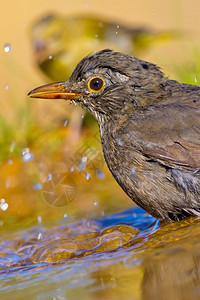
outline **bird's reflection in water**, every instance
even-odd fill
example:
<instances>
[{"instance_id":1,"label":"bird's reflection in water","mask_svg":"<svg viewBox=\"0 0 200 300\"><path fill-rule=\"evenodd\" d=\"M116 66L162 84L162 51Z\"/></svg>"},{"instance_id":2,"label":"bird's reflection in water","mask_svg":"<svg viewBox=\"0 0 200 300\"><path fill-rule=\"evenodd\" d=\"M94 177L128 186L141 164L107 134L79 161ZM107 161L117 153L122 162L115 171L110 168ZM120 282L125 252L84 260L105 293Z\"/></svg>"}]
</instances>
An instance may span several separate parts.
<instances>
[{"instance_id":1,"label":"bird's reflection in water","mask_svg":"<svg viewBox=\"0 0 200 300\"><path fill-rule=\"evenodd\" d=\"M173 224L165 226L156 232L155 236L155 240L152 240L151 248L152 246L154 251L150 250L150 254L143 260L144 274L142 284L142 299L148 300L157 299L161 299L165 300L172 299L200 299L200 242L199 238L200 230L200 220L191 218L188 221L180 222L178 226Z\"/></svg>"}]
</instances>

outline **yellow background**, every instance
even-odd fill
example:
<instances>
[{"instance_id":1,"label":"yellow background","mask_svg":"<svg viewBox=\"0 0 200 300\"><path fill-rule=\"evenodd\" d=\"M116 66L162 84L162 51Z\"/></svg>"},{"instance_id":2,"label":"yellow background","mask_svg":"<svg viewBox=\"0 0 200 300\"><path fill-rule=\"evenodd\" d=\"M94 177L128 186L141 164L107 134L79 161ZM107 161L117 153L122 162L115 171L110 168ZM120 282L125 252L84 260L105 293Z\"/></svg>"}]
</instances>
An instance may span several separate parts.
<instances>
[{"instance_id":1,"label":"yellow background","mask_svg":"<svg viewBox=\"0 0 200 300\"><path fill-rule=\"evenodd\" d=\"M2 0L0 6L0 26L1 30L0 39L1 50L0 61L0 77L1 95L5 95L9 93L17 94L18 98L24 97L24 94L33 87L44 82L41 78L41 73L35 68L33 68L33 55L31 47L29 31L32 23L41 17L49 13L58 13L66 15L79 14L90 14L104 17L110 20L135 25L145 25L159 31L170 29L174 29L183 30L188 36L194 38L198 44L200 33L200 23L199 12L200 2L196 0L189 1L185 0L180 1L170 0L150 0L146 1L142 0L138 1L123 0L122 2L114 0L100 0L102 1L92 0L84 1L76 0L72 1L68 0L36 0L32 1L22 0ZM181 47L177 50L171 45L160 48L161 56L165 53L165 58L168 54L171 59L181 59ZM12 50L9 54L4 52L4 45L9 42L12 46ZM155 62L157 62L157 54L151 55ZM4 85L9 84L9 90L5 92Z\"/></svg>"}]
</instances>

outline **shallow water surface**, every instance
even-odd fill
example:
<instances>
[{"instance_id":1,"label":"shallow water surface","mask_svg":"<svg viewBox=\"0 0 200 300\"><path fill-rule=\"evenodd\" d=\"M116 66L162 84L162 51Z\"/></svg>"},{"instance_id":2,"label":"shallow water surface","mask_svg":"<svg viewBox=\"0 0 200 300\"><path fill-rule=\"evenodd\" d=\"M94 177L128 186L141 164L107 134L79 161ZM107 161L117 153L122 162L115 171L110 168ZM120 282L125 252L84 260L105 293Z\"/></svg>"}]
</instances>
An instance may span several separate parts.
<instances>
[{"instance_id":1,"label":"shallow water surface","mask_svg":"<svg viewBox=\"0 0 200 300\"><path fill-rule=\"evenodd\" d=\"M95 219L69 220L60 221L60 224L53 222L47 226L41 224L26 230L16 231L10 234L9 239L5 237L1 240L0 249L1 253L0 270L1 299L11 299L12 295L16 299L27 299L27 295L30 299L78 299L78 297L85 299L156 299L170 299L199 299L200 293L199 265L200 259L199 240L200 227L199 220L193 218L176 223L162 224L139 208L131 208L120 213L106 215Z\"/></svg>"}]
</instances>

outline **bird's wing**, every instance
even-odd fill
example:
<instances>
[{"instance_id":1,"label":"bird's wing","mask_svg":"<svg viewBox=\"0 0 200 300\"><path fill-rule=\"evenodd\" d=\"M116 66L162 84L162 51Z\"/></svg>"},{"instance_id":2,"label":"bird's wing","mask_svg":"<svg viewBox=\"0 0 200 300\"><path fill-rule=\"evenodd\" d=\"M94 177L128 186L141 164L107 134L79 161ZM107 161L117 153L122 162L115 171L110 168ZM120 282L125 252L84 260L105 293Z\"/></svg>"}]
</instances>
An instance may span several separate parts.
<instances>
[{"instance_id":1,"label":"bird's wing","mask_svg":"<svg viewBox=\"0 0 200 300\"><path fill-rule=\"evenodd\" d=\"M140 151L149 158L158 161L163 164L170 167L177 167L181 169L186 169L195 170L200 168L200 109L186 105L172 104L150 107L149 107L133 114L131 119L126 126L126 135L129 135L129 139L138 149Z\"/></svg>"}]
</instances>

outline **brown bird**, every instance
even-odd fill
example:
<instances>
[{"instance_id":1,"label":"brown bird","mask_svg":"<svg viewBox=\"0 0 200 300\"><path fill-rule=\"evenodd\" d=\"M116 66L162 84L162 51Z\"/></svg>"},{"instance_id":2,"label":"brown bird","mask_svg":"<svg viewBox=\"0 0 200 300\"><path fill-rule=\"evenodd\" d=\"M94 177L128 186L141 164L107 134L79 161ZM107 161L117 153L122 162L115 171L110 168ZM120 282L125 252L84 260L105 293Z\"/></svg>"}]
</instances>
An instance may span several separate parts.
<instances>
[{"instance_id":1,"label":"brown bird","mask_svg":"<svg viewBox=\"0 0 200 300\"><path fill-rule=\"evenodd\" d=\"M115 179L129 197L141 207L156 218L169 219L176 221L180 220L191 215L200 215L200 87L181 83L166 78L157 65L147 62L125 54L105 49L93 55L87 56L80 61L67 81L47 84L31 91L28 95L35 98L60 99L73 100L89 111L96 119L99 125L104 155L108 166Z\"/></svg>"}]
</instances>

